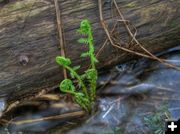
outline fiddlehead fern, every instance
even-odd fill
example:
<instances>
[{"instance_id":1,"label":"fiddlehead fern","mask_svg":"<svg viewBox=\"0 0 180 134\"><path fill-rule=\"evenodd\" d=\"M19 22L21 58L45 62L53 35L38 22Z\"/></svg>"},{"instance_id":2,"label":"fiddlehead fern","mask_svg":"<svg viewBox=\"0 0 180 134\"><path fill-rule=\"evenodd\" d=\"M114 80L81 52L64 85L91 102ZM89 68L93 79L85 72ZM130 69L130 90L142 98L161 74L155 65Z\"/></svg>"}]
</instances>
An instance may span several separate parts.
<instances>
[{"instance_id":1,"label":"fiddlehead fern","mask_svg":"<svg viewBox=\"0 0 180 134\"><path fill-rule=\"evenodd\" d=\"M69 79L64 79L60 84L59 86L62 92L64 92L69 93L74 95L75 93L75 88L72 81Z\"/></svg>"},{"instance_id":2,"label":"fiddlehead fern","mask_svg":"<svg viewBox=\"0 0 180 134\"><path fill-rule=\"evenodd\" d=\"M79 84L82 88L83 91L87 98L89 98L86 86L85 85L81 78L73 68L69 66L71 64L71 60L62 56L57 56L56 58L56 62L60 65L64 66L71 74L71 75L77 79Z\"/></svg>"},{"instance_id":3,"label":"fiddlehead fern","mask_svg":"<svg viewBox=\"0 0 180 134\"><path fill-rule=\"evenodd\" d=\"M92 97L90 97L93 102L95 100L96 88L97 75L97 71L95 65L98 61L95 56L94 54L94 50L93 39L92 30L90 22L87 20L83 20L80 25L80 28L76 31L79 33L83 35L87 35L87 38L81 38L77 41L82 44L87 44L89 49L89 51L81 54L81 57L90 57L91 64L91 68L93 69L88 69L86 72L86 76L90 84L90 96Z\"/></svg>"},{"instance_id":4,"label":"fiddlehead fern","mask_svg":"<svg viewBox=\"0 0 180 134\"><path fill-rule=\"evenodd\" d=\"M81 57L89 57L90 59L90 68L87 70L86 70L84 74L80 75L76 72L80 67L80 66L71 67L71 60L62 56L57 56L56 58L56 62L60 65L67 69L69 71L72 78L77 80L79 85L80 89L79 91L76 91L75 87L70 79L66 79L61 82L59 87L62 92L70 93L74 98L75 101L84 109L89 112L91 112L91 108L92 102L96 101L95 100L96 94L96 87L97 75L97 71L95 65L98 61L95 56L94 53L93 38L91 25L89 21L87 20L83 20L80 25L80 28L76 31L79 33L88 37L84 38L80 38L78 41L79 43L88 45L89 51L81 54ZM88 86L84 84L84 80L87 79L88 81ZM89 87L89 90L87 90L87 87Z\"/></svg>"}]
</instances>

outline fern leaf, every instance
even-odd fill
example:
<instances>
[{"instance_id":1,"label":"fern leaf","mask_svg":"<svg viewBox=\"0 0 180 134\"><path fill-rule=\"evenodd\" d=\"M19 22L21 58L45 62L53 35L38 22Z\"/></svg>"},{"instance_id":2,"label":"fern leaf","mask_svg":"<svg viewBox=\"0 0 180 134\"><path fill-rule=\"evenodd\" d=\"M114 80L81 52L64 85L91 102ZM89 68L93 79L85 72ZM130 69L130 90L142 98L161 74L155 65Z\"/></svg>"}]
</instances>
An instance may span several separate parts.
<instances>
[{"instance_id":1,"label":"fern leaf","mask_svg":"<svg viewBox=\"0 0 180 134\"><path fill-rule=\"evenodd\" d=\"M74 66L73 69L75 71L79 69L80 69L81 66L80 65L78 66Z\"/></svg>"},{"instance_id":2,"label":"fern leaf","mask_svg":"<svg viewBox=\"0 0 180 134\"><path fill-rule=\"evenodd\" d=\"M61 91L64 92L70 93L73 94L75 93L75 88L72 81L69 79L64 79L60 84L59 86Z\"/></svg>"},{"instance_id":3,"label":"fern leaf","mask_svg":"<svg viewBox=\"0 0 180 134\"><path fill-rule=\"evenodd\" d=\"M78 41L79 43L84 44L88 44L88 39L86 38L80 38Z\"/></svg>"},{"instance_id":4,"label":"fern leaf","mask_svg":"<svg viewBox=\"0 0 180 134\"><path fill-rule=\"evenodd\" d=\"M80 34L83 34L83 31L81 29L77 29L76 32Z\"/></svg>"},{"instance_id":5,"label":"fern leaf","mask_svg":"<svg viewBox=\"0 0 180 134\"><path fill-rule=\"evenodd\" d=\"M70 75L73 80L75 77L73 73L71 72L70 71Z\"/></svg>"},{"instance_id":6,"label":"fern leaf","mask_svg":"<svg viewBox=\"0 0 180 134\"><path fill-rule=\"evenodd\" d=\"M97 79L97 71L94 69L89 69L85 71L86 77L88 79L92 79L90 80Z\"/></svg>"},{"instance_id":7,"label":"fern leaf","mask_svg":"<svg viewBox=\"0 0 180 134\"><path fill-rule=\"evenodd\" d=\"M84 33L88 33L91 27L90 24L90 22L86 19L82 21L80 25L80 30L81 28Z\"/></svg>"},{"instance_id":8,"label":"fern leaf","mask_svg":"<svg viewBox=\"0 0 180 134\"><path fill-rule=\"evenodd\" d=\"M74 71L78 71L76 70L80 69L81 66L79 65L80 66L75 66L72 68ZM71 72L70 74L72 79L76 78L75 77L75 75Z\"/></svg>"},{"instance_id":9,"label":"fern leaf","mask_svg":"<svg viewBox=\"0 0 180 134\"><path fill-rule=\"evenodd\" d=\"M75 100L81 107L87 111L89 111L90 102L85 96L83 93L76 93L75 96Z\"/></svg>"},{"instance_id":10,"label":"fern leaf","mask_svg":"<svg viewBox=\"0 0 180 134\"><path fill-rule=\"evenodd\" d=\"M81 77L82 81L83 80L86 78L86 74L82 74Z\"/></svg>"},{"instance_id":11,"label":"fern leaf","mask_svg":"<svg viewBox=\"0 0 180 134\"><path fill-rule=\"evenodd\" d=\"M99 62L95 56L94 55L93 59L95 63L98 63Z\"/></svg>"},{"instance_id":12,"label":"fern leaf","mask_svg":"<svg viewBox=\"0 0 180 134\"><path fill-rule=\"evenodd\" d=\"M56 58L56 62L60 65L65 66L69 66L71 64L71 60L68 58L66 58L62 56L57 56Z\"/></svg>"},{"instance_id":13,"label":"fern leaf","mask_svg":"<svg viewBox=\"0 0 180 134\"><path fill-rule=\"evenodd\" d=\"M89 56L89 52L84 52L86 53L82 53L80 57L88 57Z\"/></svg>"}]
</instances>

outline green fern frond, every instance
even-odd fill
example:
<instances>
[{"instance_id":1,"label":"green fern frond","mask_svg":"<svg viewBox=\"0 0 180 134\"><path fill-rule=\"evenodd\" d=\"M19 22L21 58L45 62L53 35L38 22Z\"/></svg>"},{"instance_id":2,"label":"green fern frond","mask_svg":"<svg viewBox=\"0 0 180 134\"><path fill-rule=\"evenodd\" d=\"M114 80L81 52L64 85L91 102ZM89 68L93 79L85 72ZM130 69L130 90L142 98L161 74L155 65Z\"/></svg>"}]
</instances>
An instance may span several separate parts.
<instances>
[{"instance_id":1,"label":"green fern frond","mask_svg":"<svg viewBox=\"0 0 180 134\"><path fill-rule=\"evenodd\" d=\"M80 38L78 41L79 43L84 44L88 44L88 39L86 38Z\"/></svg>"},{"instance_id":2,"label":"green fern frond","mask_svg":"<svg viewBox=\"0 0 180 134\"><path fill-rule=\"evenodd\" d=\"M80 57L89 57L89 52L85 52L83 53L82 53Z\"/></svg>"},{"instance_id":3,"label":"green fern frond","mask_svg":"<svg viewBox=\"0 0 180 134\"><path fill-rule=\"evenodd\" d=\"M86 78L91 80L96 79L97 79L97 70L93 69L89 69L85 71L86 77Z\"/></svg>"},{"instance_id":4,"label":"green fern frond","mask_svg":"<svg viewBox=\"0 0 180 134\"><path fill-rule=\"evenodd\" d=\"M91 67L91 69L90 69L86 71L85 70L86 79L88 79L90 86L90 95L91 101L94 101L95 99L96 87L97 73L96 69L95 64L99 62L98 61L94 54L94 50L93 39L92 30L90 22L87 20L83 20L80 25L80 28L78 29L79 33L83 35L83 37L86 33L87 37L88 38L81 38L77 41L84 44L87 44L89 49L89 51L81 54L81 57L90 57Z\"/></svg>"},{"instance_id":5,"label":"green fern frond","mask_svg":"<svg viewBox=\"0 0 180 134\"><path fill-rule=\"evenodd\" d=\"M75 100L79 105L85 109L85 110L90 112L90 111L91 107L90 109L91 105L91 101L90 103L89 99L86 98L84 94L80 93L76 93L75 96Z\"/></svg>"},{"instance_id":6,"label":"green fern frond","mask_svg":"<svg viewBox=\"0 0 180 134\"><path fill-rule=\"evenodd\" d=\"M95 63L98 63L99 62L95 56L92 57Z\"/></svg>"},{"instance_id":7,"label":"green fern frond","mask_svg":"<svg viewBox=\"0 0 180 134\"><path fill-rule=\"evenodd\" d=\"M69 79L64 79L60 84L59 86L61 91L64 92L68 93L75 94L75 88L72 81Z\"/></svg>"},{"instance_id":8,"label":"green fern frond","mask_svg":"<svg viewBox=\"0 0 180 134\"><path fill-rule=\"evenodd\" d=\"M80 25L80 29L79 30L81 34L87 34L91 28L91 26L89 20L85 19L86 20L82 20Z\"/></svg>"},{"instance_id":9,"label":"green fern frond","mask_svg":"<svg viewBox=\"0 0 180 134\"><path fill-rule=\"evenodd\" d=\"M73 70L78 71L76 70L80 69L81 66L79 65L80 66L75 66L74 65Z\"/></svg>"},{"instance_id":10,"label":"green fern frond","mask_svg":"<svg viewBox=\"0 0 180 134\"><path fill-rule=\"evenodd\" d=\"M84 74L80 75L76 72L80 67L80 66L71 67L71 60L68 58L63 57L61 56L57 56L56 58L56 62L60 65L64 67L70 72L71 78L75 79L79 82L77 83L78 87L78 91L76 91L72 81L70 79L66 79L61 82L59 87L62 92L64 92L72 94L73 97L76 102L77 103L84 109L89 112L91 111L91 106L94 102L96 97L96 87L97 75L97 71L95 65L98 61L95 56L94 51L93 38L91 25L89 21L87 20L83 20L80 24L80 28L76 31L79 33L84 37L82 38L81 38L77 41L80 43L88 46L89 50L88 51L81 54L81 57L89 57L90 59L90 69L86 70ZM89 82L85 85L84 82L85 80ZM88 87L91 89L87 90L87 88Z\"/></svg>"},{"instance_id":11,"label":"green fern frond","mask_svg":"<svg viewBox=\"0 0 180 134\"><path fill-rule=\"evenodd\" d=\"M56 62L60 65L63 66L69 66L71 64L71 60L68 58L66 58L62 56L57 56L56 58Z\"/></svg>"}]
</instances>

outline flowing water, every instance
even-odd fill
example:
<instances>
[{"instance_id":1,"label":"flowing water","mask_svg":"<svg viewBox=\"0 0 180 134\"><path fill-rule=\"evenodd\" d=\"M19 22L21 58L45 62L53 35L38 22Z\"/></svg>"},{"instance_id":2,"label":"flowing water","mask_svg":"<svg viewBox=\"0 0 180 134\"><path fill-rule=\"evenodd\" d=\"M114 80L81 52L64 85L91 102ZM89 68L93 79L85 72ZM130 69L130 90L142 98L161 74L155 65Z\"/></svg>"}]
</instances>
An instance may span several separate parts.
<instances>
[{"instance_id":1,"label":"flowing water","mask_svg":"<svg viewBox=\"0 0 180 134\"><path fill-rule=\"evenodd\" d=\"M87 116L77 105L67 101L64 101L64 97L58 95L58 91L53 93L37 99L26 102L15 107L8 111L4 117L8 120L12 120L8 124L2 125L0 133L17 133L34 134L38 133L59 134L63 133L72 134L118 134L122 133L127 134L141 134L152 133L151 129L146 123L144 118L155 113L159 110L160 113L165 113L170 112L171 118L175 119L180 118L180 71L168 68L158 62L146 59L140 59L138 60L134 60L114 67L101 73L98 81L97 102L98 107L96 112L92 116ZM171 63L180 67L180 47L176 47L160 54L162 58L166 58ZM4 110L5 104L3 97L0 101L0 111ZM161 107L167 107L166 111L161 110Z\"/></svg>"}]
</instances>

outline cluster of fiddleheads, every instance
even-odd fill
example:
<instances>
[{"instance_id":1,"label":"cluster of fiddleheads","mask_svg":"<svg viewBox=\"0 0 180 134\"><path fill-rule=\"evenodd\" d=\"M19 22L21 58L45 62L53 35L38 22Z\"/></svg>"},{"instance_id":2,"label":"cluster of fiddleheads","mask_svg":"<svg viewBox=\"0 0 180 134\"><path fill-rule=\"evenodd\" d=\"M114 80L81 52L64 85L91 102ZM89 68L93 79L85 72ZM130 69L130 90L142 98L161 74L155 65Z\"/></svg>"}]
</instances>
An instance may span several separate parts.
<instances>
[{"instance_id":1,"label":"cluster of fiddleheads","mask_svg":"<svg viewBox=\"0 0 180 134\"><path fill-rule=\"evenodd\" d=\"M91 25L89 21L87 20L83 20L80 25L80 28L76 31L79 33L84 36L86 36L86 38L83 38L85 37L79 39L78 42L82 44L88 45L89 50L87 52L83 52L81 55L81 57L89 57L90 61L90 68L85 71L84 74L80 75L77 72L77 70L81 67L79 66L71 67L71 60L62 56L57 56L56 58L56 62L60 65L67 69L70 73L70 75L72 79L76 79L78 82L78 89L75 88L74 84L71 79L64 79L60 84L60 90L63 92L71 94L76 102L84 109L89 112L91 112L92 104L94 103L96 96L96 90L97 72L95 64L99 61L95 58L94 52L93 37ZM88 83L83 82L86 80Z\"/></svg>"}]
</instances>

